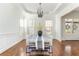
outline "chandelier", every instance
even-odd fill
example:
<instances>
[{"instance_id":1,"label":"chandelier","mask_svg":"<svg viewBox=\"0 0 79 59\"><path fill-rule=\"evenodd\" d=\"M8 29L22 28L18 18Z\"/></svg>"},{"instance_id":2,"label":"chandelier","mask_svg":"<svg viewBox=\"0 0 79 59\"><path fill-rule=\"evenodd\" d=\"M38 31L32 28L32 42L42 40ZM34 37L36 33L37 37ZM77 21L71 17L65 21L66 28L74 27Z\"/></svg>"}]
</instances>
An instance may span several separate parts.
<instances>
[{"instance_id":1,"label":"chandelier","mask_svg":"<svg viewBox=\"0 0 79 59\"><path fill-rule=\"evenodd\" d=\"M37 14L39 18L42 18L43 16L43 11L41 7L41 3L39 3L39 8L37 10Z\"/></svg>"}]
</instances>

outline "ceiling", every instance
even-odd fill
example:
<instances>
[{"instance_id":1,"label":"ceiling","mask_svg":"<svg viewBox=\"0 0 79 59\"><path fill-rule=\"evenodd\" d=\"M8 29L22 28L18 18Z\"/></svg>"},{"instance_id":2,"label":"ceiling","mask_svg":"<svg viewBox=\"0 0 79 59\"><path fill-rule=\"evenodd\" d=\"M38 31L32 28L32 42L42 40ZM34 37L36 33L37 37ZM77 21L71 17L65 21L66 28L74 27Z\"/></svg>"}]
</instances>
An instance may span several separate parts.
<instances>
[{"instance_id":1,"label":"ceiling","mask_svg":"<svg viewBox=\"0 0 79 59\"><path fill-rule=\"evenodd\" d=\"M41 3L41 7L44 12L44 13L48 13L48 12L52 11L57 7L58 3L49 3L51 4L47 3L43 3L42 5ZM39 3L26 3L28 4L23 4L24 7L31 12L36 13L38 8L39 8Z\"/></svg>"},{"instance_id":2,"label":"ceiling","mask_svg":"<svg viewBox=\"0 0 79 59\"><path fill-rule=\"evenodd\" d=\"M43 3L42 2L41 7L43 11L43 12L48 14L49 13L57 13L61 11L63 9L69 5L68 3ZM38 13L37 12L38 7L39 9L39 3L22 3L20 4L22 9L26 12L34 14Z\"/></svg>"}]
</instances>

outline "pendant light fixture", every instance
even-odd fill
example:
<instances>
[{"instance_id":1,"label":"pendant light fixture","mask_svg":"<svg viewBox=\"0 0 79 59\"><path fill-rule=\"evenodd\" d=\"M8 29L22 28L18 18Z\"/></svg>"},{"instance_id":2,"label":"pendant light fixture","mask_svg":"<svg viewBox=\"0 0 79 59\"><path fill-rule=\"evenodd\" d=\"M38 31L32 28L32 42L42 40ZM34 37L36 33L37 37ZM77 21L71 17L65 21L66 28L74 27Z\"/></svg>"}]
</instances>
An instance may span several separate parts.
<instances>
[{"instance_id":1,"label":"pendant light fixture","mask_svg":"<svg viewBox=\"0 0 79 59\"><path fill-rule=\"evenodd\" d=\"M37 10L38 17L41 18L43 17L43 11L41 5L41 3L39 3L39 6Z\"/></svg>"}]
</instances>

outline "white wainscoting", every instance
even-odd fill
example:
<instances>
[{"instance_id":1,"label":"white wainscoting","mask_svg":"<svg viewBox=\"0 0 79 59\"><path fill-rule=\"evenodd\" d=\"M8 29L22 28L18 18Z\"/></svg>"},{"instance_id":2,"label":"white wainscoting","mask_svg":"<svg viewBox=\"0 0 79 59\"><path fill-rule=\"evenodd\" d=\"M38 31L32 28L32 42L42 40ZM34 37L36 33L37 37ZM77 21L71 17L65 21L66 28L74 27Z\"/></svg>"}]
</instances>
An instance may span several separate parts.
<instances>
[{"instance_id":1,"label":"white wainscoting","mask_svg":"<svg viewBox=\"0 0 79 59\"><path fill-rule=\"evenodd\" d=\"M0 54L8 49L14 45L22 40L23 40L23 38L20 34L14 33L1 33L0 36Z\"/></svg>"}]
</instances>

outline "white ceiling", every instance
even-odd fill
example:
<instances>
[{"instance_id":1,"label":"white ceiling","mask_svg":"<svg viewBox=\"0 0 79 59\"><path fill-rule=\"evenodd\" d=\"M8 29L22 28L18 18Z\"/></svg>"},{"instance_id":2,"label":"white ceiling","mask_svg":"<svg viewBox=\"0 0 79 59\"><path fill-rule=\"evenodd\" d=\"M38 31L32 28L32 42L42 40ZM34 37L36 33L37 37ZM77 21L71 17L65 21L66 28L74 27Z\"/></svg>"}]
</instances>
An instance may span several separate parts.
<instances>
[{"instance_id":1,"label":"white ceiling","mask_svg":"<svg viewBox=\"0 0 79 59\"><path fill-rule=\"evenodd\" d=\"M39 8L39 3L24 3L26 4L21 4L25 11L32 13L36 13L38 8ZM41 3L42 10L45 12L43 13L48 13L54 11L59 4L60 3L44 3L42 5Z\"/></svg>"},{"instance_id":2,"label":"white ceiling","mask_svg":"<svg viewBox=\"0 0 79 59\"><path fill-rule=\"evenodd\" d=\"M42 5L41 3L42 10L45 12L53 11L56 7L58 4L59 3L52 3L54 4L50 3L51 4L47 3L43 3ZM26 3L28 4L23 4L26 9L32 12L37 12L37 10L39 7L39 3Z\"/></svg>"},{"instance_id":3,"label":"white ceiling","mask_svg":"<svg viewBox=\"0 0 79 59\"><path fill-rule=\"evenodd\" d=\"M42 3L41 5L42 9L44 12L45 13L54 13L54 14L59 12L65 8L70 4L68 3ZM37 11L38 7L39 9L39 3L23 3L21 4L20 4L22 9L27 12L30 13L35 13L36 15Z\"/></svg>"}]
</instances>

